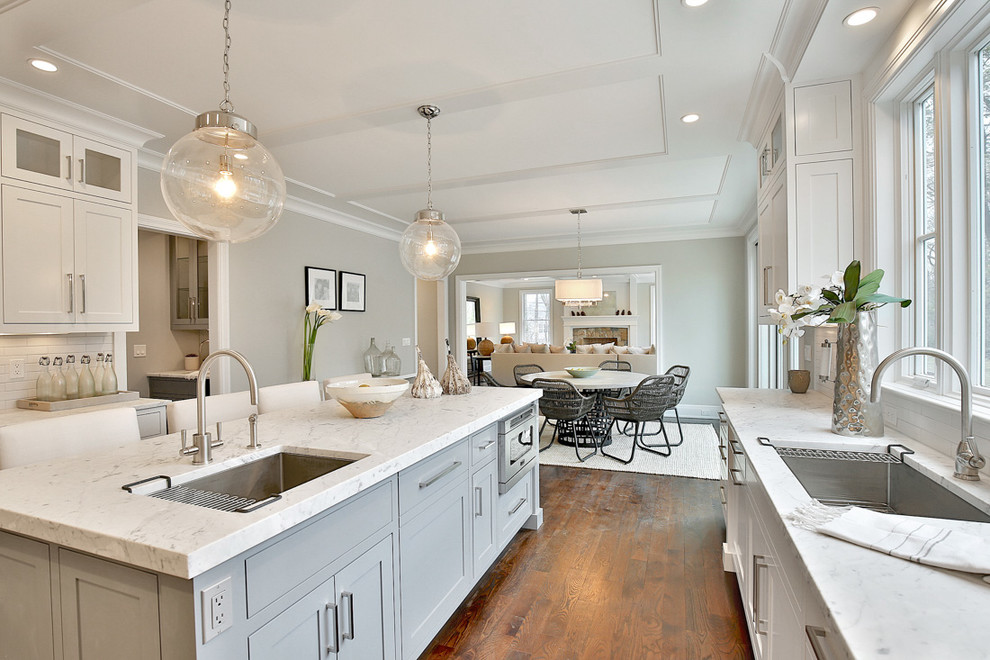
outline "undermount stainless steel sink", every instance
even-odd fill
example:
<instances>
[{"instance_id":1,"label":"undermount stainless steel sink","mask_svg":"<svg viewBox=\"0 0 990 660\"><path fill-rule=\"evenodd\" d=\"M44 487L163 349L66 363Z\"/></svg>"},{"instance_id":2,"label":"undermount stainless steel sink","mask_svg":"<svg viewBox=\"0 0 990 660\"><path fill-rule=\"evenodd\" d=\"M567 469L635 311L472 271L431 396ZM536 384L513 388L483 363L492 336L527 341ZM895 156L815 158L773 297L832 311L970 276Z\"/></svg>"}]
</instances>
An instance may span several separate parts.
<instances>
[{"instance_id":1,"label":"undermount stainless steel sink","mask_svg":"<svg viewBox=\"0 0 990 660\"><path fill-rule=\"evenodd\" d=\"M282 451L175 485L169 477L164 475L123 487L130 492L135 492L133 488L144 482L162 479L166 481L166 488L142 493L153 497L217 509L244 513L256 510L281 498L281 494L303 484L347 466L365 457L365 455L323 455Z\"/></svg>"},{"instance_id":2,"label":"undermount stainless steel sink","mask_svg":"<svg viewBox=\"0 0 990 660\"><path fill-rule=\"evenodd\" d=\"M893 455L862 452L777 447L777 452L811 497L827 505L844 506L853 505L884 512L904 515L981 522L990 522L990 515L975 507Z\"/></svg>"}]
</instances>

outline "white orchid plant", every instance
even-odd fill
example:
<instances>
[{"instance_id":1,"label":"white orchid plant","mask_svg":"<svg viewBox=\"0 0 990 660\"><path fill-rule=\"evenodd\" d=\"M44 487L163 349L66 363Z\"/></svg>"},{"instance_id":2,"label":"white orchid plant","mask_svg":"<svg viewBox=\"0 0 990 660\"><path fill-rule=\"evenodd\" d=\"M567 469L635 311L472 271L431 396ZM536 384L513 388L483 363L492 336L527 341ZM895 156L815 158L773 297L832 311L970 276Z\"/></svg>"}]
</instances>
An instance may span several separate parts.
<instances>
[{"instance_id":1,"label":"white orchid plant","mask_svg":"<svg viewBox=\"0 0 990 660\"><path fill-rule=\"evenodd\" d=\"M318 330L323 324L336 321L342 318L340 313L330 310L324 309L317 303L313 303L305 308L304 317L304 338L302 380L310 380L312 375L312 359Z\"/></svg>"},{"instance_id":2,"label":"white orchid plant","mask_svg":"<svg viewBox=\"0 0 990 660\"><path fill-rule=\"evenodd\" d=\"M818 325L822 323L851 323L855 318L857 312L876 309L890 303L898 303L902 308L911 305L911 300L878 293L884 270L877 269L860 278L861 264L855 259L844 270L833 273L824 287L801 285L796 293L788 294L781 290L776 291L774 302L778 307L767 309L771 317L780 327L779 331L786 339L804 335L804 327Z\"/></svg>"}]
</instances>

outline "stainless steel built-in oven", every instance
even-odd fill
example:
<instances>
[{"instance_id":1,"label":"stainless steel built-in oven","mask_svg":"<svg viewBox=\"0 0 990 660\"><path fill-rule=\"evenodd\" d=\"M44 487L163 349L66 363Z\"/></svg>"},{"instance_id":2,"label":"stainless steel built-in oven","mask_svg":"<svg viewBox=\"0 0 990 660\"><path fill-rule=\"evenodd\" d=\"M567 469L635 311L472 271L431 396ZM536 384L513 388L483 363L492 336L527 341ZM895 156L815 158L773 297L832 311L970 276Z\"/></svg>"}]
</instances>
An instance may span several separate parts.
<instances>
[{"instance_id":1,"label":"stainless steel built-in oven","mask_svg":"<svg viewBox=\"0 0 990 660\"><path fill-rule=\"evenodd\" d=\"M498 424L499 493L505 493L520 480L537 457L539 448L538 429L539 421L536 404L534 403L513 416L500 420Z\"/></svg>"}]
</instances>

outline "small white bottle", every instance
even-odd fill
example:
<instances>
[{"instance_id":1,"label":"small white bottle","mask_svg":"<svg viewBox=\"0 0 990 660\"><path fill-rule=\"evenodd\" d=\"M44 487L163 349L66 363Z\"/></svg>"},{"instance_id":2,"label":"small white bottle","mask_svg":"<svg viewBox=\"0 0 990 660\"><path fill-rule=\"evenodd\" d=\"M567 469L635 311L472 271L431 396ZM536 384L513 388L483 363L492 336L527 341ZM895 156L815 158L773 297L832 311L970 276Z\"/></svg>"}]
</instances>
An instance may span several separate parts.
<instances>
[{"instance_id":1,"label":"small white bottle","mask_svg":"<svg viewBox=\"0 0 990 660\"><path fill-rule=\"evenodd\" d=\"M112 354L108 352L105 357L105 368L103 382L103 395L116 394L118 389L118 384L117 379L113 365Z\"/></svg>"},{"instance_id":2,"label":"small white bottle","mask_svg":"<svg viewBox=\"0 0 990 660\"><path fill-rule=\"evenodd\" d=\"M52 397L52 393L51 388L52 384L51 377L48 366L50 361L48 356L43 356L39 358L40 372L36 384L36 398L40 401L50 401Z\"/></svg>"},{"instance_id":3,"label":"small white bottle","mask_svg":"<svg viewBox=\"0 0 990 660\"><path fill-rule=\"evenodd\" d=\"M89 366L91 359L88 354L84 354L81 358L82 367L79 375L78 390L79 398L94 397L95 391L94 376Z\"/></svg>"},{"instance_id":4,"label":"small white bottle","mask_svg":"<svg viewBox=\"0 0 990 660\"><path fill-rule=\"evenodd\" d=\"M51 378L51 397L53 401L63 401L67 398L66 389L66 382L62 370L62 357L58 356L54 358L54 369Z\"/></svg>"},{"instance_id":5,"label":"small white bottle","mask_svg":"<svg viewBox=\"0 0 990 660\"><path fill-rule=\"evenodd\" d=\"M75 367L75 355L68 355L66 358L65 377L66 389L66 398L71 400L79 398L79 377Z\"/></svg>"},{"instance_id":6,"label":"small white bottle","mask_svg":"<svg viewBox=\"0 0 990 660\"><path fill-rule=\"evenodd\" d=\"M94 395L97 396L104 394L103 388L104 376L104 353L98 353L97 355L96 362L93 368L94 390Z\"/></svg>"}]
</instances>

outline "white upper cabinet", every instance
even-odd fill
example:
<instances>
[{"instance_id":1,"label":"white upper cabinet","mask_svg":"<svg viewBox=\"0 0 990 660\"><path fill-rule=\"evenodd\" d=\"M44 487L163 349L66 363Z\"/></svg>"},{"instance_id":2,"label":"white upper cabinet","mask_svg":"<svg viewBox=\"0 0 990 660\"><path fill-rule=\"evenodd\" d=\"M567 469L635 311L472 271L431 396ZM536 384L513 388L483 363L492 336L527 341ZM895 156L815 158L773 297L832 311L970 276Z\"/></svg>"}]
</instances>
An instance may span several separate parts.
<instances>
[{"instance_id":1,"label":"white upper cabinet","mask_svg":"<svg viewBox=\"0 0 990 660\"><path fill-rule=\"evenodd\" d=\"M0 172L5 177L58 188L126 203L131 201L131 152L10 115L4 114L0 118Z\"/></svg>"},{"instance_id":2,"label":"white upper cabinet","mask_svg":"<svg viewBox=\"0 0 990 660\"><path fill-rule=\"evenodd\" d=\"M795 155L800 156L853 150L852 111L852 83L848 79L834 82L796 87L793 91L794 99L794 133Z\"/></svg>"}]
</instances>

